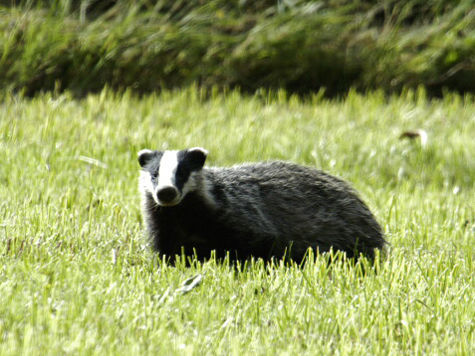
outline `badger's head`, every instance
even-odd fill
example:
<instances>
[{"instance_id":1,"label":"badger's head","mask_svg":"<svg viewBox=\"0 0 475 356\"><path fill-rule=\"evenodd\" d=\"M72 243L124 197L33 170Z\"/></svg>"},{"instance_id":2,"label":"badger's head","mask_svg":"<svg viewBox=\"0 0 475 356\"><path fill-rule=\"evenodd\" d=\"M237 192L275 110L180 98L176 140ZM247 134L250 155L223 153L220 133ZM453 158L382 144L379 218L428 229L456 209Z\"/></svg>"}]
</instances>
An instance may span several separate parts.
<instances>
[{"instance_id":1,"label":"badger's head","mask_svg":"<svg viewBox=\"0 0 475 356\"><path fill-rule=\"evenodd\" d=\"M201 171L205 162L208 153L205 149L197 147L179 151L154 151L146 149L142 150L138 153L138 159L139 163L142 168L140 179L140 186L144 194L150 194L158 205L167 207L179 204L188 192L197 189L197 185L201 182Z\"/></svg>"}]
</instances>

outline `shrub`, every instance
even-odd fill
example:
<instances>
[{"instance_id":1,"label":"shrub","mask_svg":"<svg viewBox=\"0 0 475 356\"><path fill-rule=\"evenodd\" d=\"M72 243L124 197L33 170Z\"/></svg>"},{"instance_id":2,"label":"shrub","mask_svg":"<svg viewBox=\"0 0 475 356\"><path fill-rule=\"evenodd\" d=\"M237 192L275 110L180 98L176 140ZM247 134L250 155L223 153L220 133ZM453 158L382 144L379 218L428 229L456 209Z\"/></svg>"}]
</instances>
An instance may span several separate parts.
<instances>
[{"instance_id":1,"label":"shrub","mask_svg":"<svg viewBox=\"0 0 475 356\"><path fill-rule=\"evenodd\" d=\"M353 87L363 90L377 88L393 91L407 87L426 86L430 93L437 94L445 88L461 91L473 91L475 84L475 14L470 0L455 2L445 0L379 1L355 1L345 0L323 1L152 1L127 2L118 0L94 1L55 0L51 1L6 1L0 8L0 84L32 94L42 90L67 89L79 94L99 90L107 85L113 88L132 88L139 92L184 86L196 82L203 86L240 87L251 92L261 87L282 88L296 92L307 92L325 88L328 94L337 94Z\"/></svg>"}]
</instances>

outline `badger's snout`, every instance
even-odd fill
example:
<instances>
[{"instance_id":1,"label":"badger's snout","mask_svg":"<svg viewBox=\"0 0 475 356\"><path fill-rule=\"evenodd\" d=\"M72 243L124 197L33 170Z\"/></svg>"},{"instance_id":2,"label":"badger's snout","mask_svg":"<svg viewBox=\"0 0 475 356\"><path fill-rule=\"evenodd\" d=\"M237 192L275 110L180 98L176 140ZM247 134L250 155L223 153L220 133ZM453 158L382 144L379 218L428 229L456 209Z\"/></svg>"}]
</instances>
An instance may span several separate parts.
<instances>
[{"instance_id":1,"label":"badger's snout","mask_svg":"<svg viewBox=\"0 0 475 356\"><path fill-rule=\"evenodd\" d=\"M161 203L165 205L172 204L177 200L179 193L177 189L175 187L171 186L167 186L158 189L156 194L159 201Z\"/></svg>"}]
</instances>

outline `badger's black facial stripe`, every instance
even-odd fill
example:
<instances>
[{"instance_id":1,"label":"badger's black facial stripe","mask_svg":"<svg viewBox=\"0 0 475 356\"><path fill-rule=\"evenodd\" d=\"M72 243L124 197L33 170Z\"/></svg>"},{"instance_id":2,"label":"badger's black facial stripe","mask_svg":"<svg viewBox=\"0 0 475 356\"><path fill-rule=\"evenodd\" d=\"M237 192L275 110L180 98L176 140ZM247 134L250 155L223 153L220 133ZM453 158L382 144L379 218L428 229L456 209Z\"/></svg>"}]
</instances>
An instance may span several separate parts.
<instances>
[{"instance_id":1,"label":"badger's black facial stripe","mask_svg":"<svg viewBox=\"0 0 475 356\"><path fill-rule=\"evenodd\" d=\"M178 165L176 170L175 179L175 183L177 188L181 191L182 191L184 185L187 181L192 171L191 167L188 165L186 159L185 161L186 154L186 150L182 150L177 153L177 157Z\"/></svg>"},{"instance_id":2,"label":"badger's black facial stripe","mask_svg":"<svg viewBox=\"0 0 475 356\"><path fill-rule=\"evenodd\" d=\"M183 187L188 180L192 172L200 170L203 167L206 156L202 152L194 151L190 152L186 150L181 151L177 152L177 160L178 164L176 169L175 178L175 184L178 189L182 192Z\"/></svg>"},{"instance_id":3,"label":"badger's black facial stripe","mask_svg":"<svg viewBox=\"0 0 475 356\"><path fill-rule=\"evenodd\" d=\"M159 151L153 151L149 154L147 154L147 156L144 160L144 166L140 160L141 156L139 156L139 162L144 170L145 170L150 173L151 177L156 179L158 175L160 165L161 157L163 156L163 152Z\"/></svg>"},{"instance_id":4,"label":"badger's black facial stripe","mask_svg":"<svg viewBox=\"0 0 475 356\"><path fill-rule=\"evenodd\" d=\"M146 149L142 150L138 153L138 161L141 167L142 167L146 166L148 162L149 162L155 158L159 152Z\"/></svg>"}]
</instances>

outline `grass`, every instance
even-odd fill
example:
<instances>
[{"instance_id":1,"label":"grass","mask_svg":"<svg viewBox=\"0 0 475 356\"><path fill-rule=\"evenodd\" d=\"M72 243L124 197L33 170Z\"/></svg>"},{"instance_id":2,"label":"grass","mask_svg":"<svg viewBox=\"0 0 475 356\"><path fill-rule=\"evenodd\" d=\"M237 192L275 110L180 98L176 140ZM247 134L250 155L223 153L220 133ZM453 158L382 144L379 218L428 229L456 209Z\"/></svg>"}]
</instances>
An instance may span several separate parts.
<instances>
[{"instance_id":1,"label":"grass","mask_svg":"<svg viewBox=\"0 0 475 356\"><path fill-rule=\"evenodd\" d=\"M448 94L440 99L428 99L423 89L388 97L377 91L362 95L352 92L342 100L327 100L318 95L301 100L282 91L245 96L233 91L220 94L203 92L194 87L139 98L129 92L119 94L106 90L76 101L70 94L43 94L30 99L4 91L0 96L0 279L0 355L83 354L388 354L470 355L475 351L475 287L474 283L475 193L475 98ZM319 256L302 267L266 266L257 260L239 271L216 261L171 267L162 264L147 248L138 204L136 152L142 148L178 148L201 145L210 151L210 165L228 165L243 161L285 159L321 168L349 180L359 190L383 226L391 245L387 256L376 261L374 268L336 263L329 268L325 256ZM423 148L418 141L399 140L402 131L419 128L428 131L428 142ZM179 291L186 279L201 274L203 282L187 293Z\"/></svg>"},{"instance_id":2,"label":"grass","mask_svg":"<svg viewBox=\"0 0 475 356\"><path fill-rule=\"evenodd\" d=\"M121 0L83 1L59 0L9 0L0 5L0 86L26 92L30 95L47 90L66 90L80 96L99 91L106 85L115 89L132 88L139 93L147 93L162 89L186 87L197 81L202 86L238 87L251 93L260 88L285 88L291 92L308 93L324 88L329 96L345 93L352 87L364 91L377 88L390 92L400 92L403 88L425 86L431 95L441 95L445 88L463 93L475 91L475 14L472 0L383 0L294 1L266 0L246 1L212 0L208 1L142 0L133 2Z\"/></svg>"}]
</instances>

